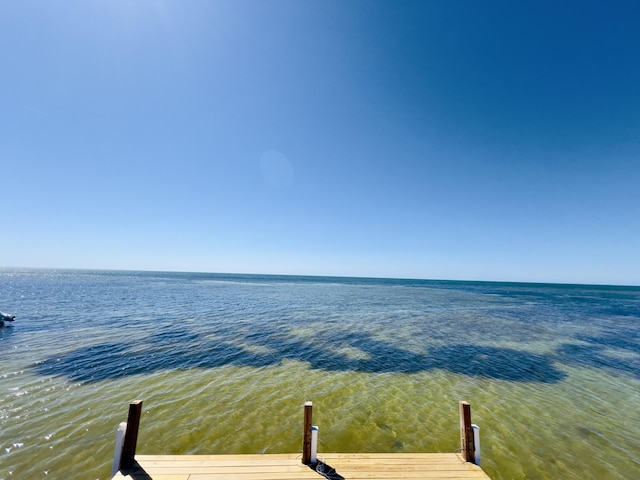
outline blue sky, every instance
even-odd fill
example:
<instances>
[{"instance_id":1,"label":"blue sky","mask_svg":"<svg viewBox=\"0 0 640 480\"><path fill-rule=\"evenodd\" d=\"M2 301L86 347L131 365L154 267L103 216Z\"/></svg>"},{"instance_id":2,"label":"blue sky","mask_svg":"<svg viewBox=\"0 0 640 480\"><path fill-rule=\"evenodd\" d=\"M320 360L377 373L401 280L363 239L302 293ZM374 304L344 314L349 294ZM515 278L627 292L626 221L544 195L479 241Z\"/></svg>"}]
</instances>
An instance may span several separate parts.
<instances>
[{"instance_id":1,"label":"blue sky","mask_svg":"<svg viewBox=\"0 0 640 480\"><path fill-rule=\"evenodd\" d=\"M640 285L640 11L638 2L352 1L25 1L0 3L0 173L2 180L0 266L131 269L624 284Z\"/></svg>"}]
</instances>

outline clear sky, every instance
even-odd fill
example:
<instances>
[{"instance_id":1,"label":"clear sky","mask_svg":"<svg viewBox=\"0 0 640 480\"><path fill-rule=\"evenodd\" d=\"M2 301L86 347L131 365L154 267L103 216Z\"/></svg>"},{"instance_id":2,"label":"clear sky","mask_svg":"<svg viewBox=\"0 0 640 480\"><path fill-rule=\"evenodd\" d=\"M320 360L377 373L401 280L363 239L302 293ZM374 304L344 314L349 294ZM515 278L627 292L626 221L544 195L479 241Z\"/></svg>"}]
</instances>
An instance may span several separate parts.
<instances>
[{"instance_id":1,"label":"clear sky","mask_svg":"<svg viewBox=\"0 0 640 480\"><path fill-rule=\"evenodd\" d=\"M23 0L0 2L0 225L0 266L127 269L625 284L640 285L640 2L483 1L263 0L247 1Z\"/></svg>"}]
</instances>

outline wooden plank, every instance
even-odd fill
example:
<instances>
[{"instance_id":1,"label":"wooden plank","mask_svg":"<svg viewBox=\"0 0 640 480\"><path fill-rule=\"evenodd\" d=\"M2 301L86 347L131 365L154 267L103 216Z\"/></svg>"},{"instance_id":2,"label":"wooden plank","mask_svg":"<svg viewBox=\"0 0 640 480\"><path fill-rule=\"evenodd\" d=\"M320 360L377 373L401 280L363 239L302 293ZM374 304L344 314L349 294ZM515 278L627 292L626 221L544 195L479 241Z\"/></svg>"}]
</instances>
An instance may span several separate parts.
<instances>
[{"instance_id":1,"label":"wooden plank","mask_svg":"<svg viewBox=\"0 0 640 480\"><path fill-rule=\"evenodd\" d=\"M325 462L332 467L347 480L386 479L416 479L420 478L427 479L433 478L450 479L481 479L488 480L488 476L477 466L464 462L457 454L376 454L368 455L360 454L351 457L344 454L328 454L323 457Z\"/></svg>"},{"instance_id":2,"label":"wooden plank","mask_svg":"<svg viewBox=\"0 0 640 480\"><path fill-rule=\"evenodd\" d=\"M229 469L236 469L241 468L246 469L259 468L263 469L298 470L303 470L310 467L301 465L277 463L267 461L261 462L230 461L224 462L193 462L176 461L172 462L140 462L147 471L155 471L163 469L173 470L184 469L190 469L192 470L206 468ZM474 470L472 464L445 462L426 462L399 460L378 461L373 459L369 461L363 460L359 461L346 459L338 460L325 457L321 461L330 465L339 464L349 468L359 468L370 465L391 470L399 468L411 469L415 469L466 470Z\"/></svg>"},{"instance_id":3,"label":"wooden plank","mask_svg":"<svg viewBox=\"0 0 640 480\"><path fill-rule=\"evenodd\" d=\"M223 461L187 461L179 460L167 462L159 461L142 461L141 463L146 469L169 468L181 468L185 467L192 468L206 467L215 466L221 468L230 468L245 467L250 468L257 467L284 468L293 467L291 468L305 469L310 467L300 464L269 461L268 458L262 461L256 460L244 460L240 459L235 461L231 460Z\"/></svg>"},{"instance_id":4,"label":"wooden plank","mask_svg":"<svg viewBox=\"0 0 640 480\"><path fill-rule=\"evenodd\" d=\"M322 478L319 474L307 468L307 472L244 472L228 474L230 473L194 473L189 475L189 480L197 479L216 480L222 479L237 480L294 480L321 480ZM155 480L155 476L151 478Z\"/></svg>"},{"instance_id":5,"label":"wooden plank","mask_svg":"<svg viewBox=\"0 0 640 480\"><path fill-rule=\"evenodd\" d=\"M445 474L441 472L427 471L415 472L410 474L404 473L400 473L396 475L384 471L355 473L347 471L337 471L345 480L365 480L378 479L382 480L423 479L445 479L468 480L487 480L487 476L477 472L449 472Z\"/></svg>"},{"instance_id":6,"label":"wooden plank","mask_svg":"<svg viewBox=\"0 0 640 480\"><path fill-rule=\"evenodd\" d=\"M137 462L148 461L178 461L182 460L189 461L212 461L227 460L238 461L239 459L248 460L270 461L273 460L281 461L297 459L299 464L301 464L301 457L300 453L289 453L285 454L235 454L195 455L154 455L144 454L136 455Z\"/></svg>"},{"instance_id":7,"label":"wooden plank","mask_svg":"<svg viewBox=\"0 0 640 480\"><path fill-rule=\"evenodd\" d=\"M476 471L473 468L462 465L458 465L420 464L405 464L399 463L394 465L388 464L366 463L324 462L337 469L339 468L344 470L359 471L381 469L389 472L400 471L422 471L427 470L444 472L445 471Z\"/></svg>"},{"instance_id":8,"label":"wooden plank","mask_svg":"<svg viewBox=\"0 0 640 480\"><path fill-rule=\"evenodd\" d=\"M140 455L136 457L140 469L136 472L131 472L129 476L116 476L113 480L136 480L142 478L149 480L211 480L223 478L231 480L323 480L321 474L302 464L300 454L258 454L256 455ZM460 455L452 453L423 454L399 453L350 454L340 453L319 454L319 459L325 464L333 468L346 480L373 480L377 479L396 480L428 479L475 480L490 480L479 466L464 461Z\"/></svg>"},{"instance_id":9,"label":"wooden plank","mask_svg":"<svg viewBox=\"0 0 640 480\"><path fill-rule=\"evenodd\" d=\"M460 455L456 453L345 453L341 452L339 453L330 452L326 453L318 453L318 456L337 458L364 459L379 458L409 459L436 460L447 460L459 463L464 463L464 461Z\"/></svg>"},{"instance_id":10,"label":"wooden plank","mask_svg":"<svg viewBox=\"0 0 640 480\"><path fill-rule=\"evenodd\" d=\"M170 466L150 467L145 464L143 468L149 475L158 474L183 474L181 473L202 474L206 473L215 474L250 473L257 473L261 472L270 473L295 473L311 471L310 467L304 466L304 468L292 466L275 465L275 466L261 465L248 466L239 464L228 466L209 465L191 466L187 465L179 466Z\"/></svg>"},{"instance_id":11,"label":"wooden plank","mask_svg":"<svg viewBox=\"0 0 640 480\"><path fill-rule=\"evenodd\" d=\"M302 466L300 454L247 454L229 455L221 454L219 455L137 455L136 460L141 463L160 462L184 462L188 463L197 462L203 463L210 462L220 463L225 462L262 464L266 462L291 464L292 462ZM457 464L465 463L459 454L452 453L330 453L319 453L322 458L339 459L346 459L356 461L363 459L370 460L398 462L447 462Z\"/></svg>"},{"instance_id":12,"label":"wooden plank","mask_svg":"<svg viewBox=\"0 0 640 480\"><path fill-rule=\"evenodd\" d=\"M111 480L130 480L149 479L142 470L131 470L126 474L119 471ZM160 474L156 474L151 477L151 480L190 480L190 473L174 474Z\"/></svg>"},{"instance_id":13,"label":"wooden plank","mask_svg":"<svg viewBox=\"0 0 640 480\"><path fill-rule=\"evenodd\" d=\"M171 474L168 475L162 474L152 476L152 480L191 480L191 476L188 474L173 475ZM148 478L141 475L139 476L133 475L124 475L120 472L114 476L112 480L138 480L144 478Z\"/></svg>"},{"instance_id":14,"label":"wooden plank","mask_svg":"<svg viewBox=\"0 0 640 480\"><path fill-rule=\"evenodd\" d=\"M198 462L202 463L211 462L217 463L226 461L240 463L263 463L267 462L282 463L294 463L301 465L299 454L241 454L239 455L139 455L135 458L141 463L158 462L183 462L187 463ZM326 458L337 459L359 460L400 461L414 461L426 462L430 461L455 463L464 465L465 463L458 454L452 453L429 454L395 453L376 453L370 454L358 453L354 454L336 453L323 453L322 456Z\"/></svg>"}]
</instances>

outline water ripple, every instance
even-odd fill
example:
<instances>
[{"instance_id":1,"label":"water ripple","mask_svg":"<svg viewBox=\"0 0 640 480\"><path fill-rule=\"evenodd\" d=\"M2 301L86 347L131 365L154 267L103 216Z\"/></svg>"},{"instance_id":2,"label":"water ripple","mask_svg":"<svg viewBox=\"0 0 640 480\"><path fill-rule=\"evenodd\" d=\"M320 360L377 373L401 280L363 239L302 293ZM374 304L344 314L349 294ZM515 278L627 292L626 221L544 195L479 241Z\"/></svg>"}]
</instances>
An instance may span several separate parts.
<instances>
[{"instance_id":1,"label":"water ripple","mask_svg":"<svg viewBox=\"0 0 640 480\"><path fill-rule=\"evenodd\" d=\"M483 428L484 465L492 478L585 479L589 478L636 478L635 451L640 450L638 390L640 386L640 289L632 288L384 280L113 272L25 271L0 274L3 309L18 314L15 326L0 331L0 351L6 360L0 364L0 478L41 478L46 470L50 478L107 478L117 424L125 419L127 403L134 398L146 399L139 449L149 453L234 453L299 451L300 406L306 400L315 400L323 451L453 451L458 448L457 401L464 398L474 403L474 418Z\"/></svg>"}]
</instances>

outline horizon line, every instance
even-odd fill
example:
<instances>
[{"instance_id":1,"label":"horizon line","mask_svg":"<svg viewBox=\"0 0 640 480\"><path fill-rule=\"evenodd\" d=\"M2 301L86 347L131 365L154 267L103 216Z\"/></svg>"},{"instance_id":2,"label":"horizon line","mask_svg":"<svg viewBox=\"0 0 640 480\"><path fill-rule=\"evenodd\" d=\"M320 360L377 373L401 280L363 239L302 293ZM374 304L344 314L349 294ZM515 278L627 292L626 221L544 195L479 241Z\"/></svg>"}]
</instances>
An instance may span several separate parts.
<instances>
[{"instance_id":1,"label":"horizon line","mask_svg":"<svg viewBox=\"0 0 640 480\"><path fill-rule=\"evenodd\" d=\"M13 266L0 266L0 271L13 270L38 270L61 271L100 272L156 273L179 274L225 275L234 276L259 276L282 277L326 278L341 279L386 280L432 282L484 283L538 285L573 286L640 288L640 285L631 284L595 283L584 283L553 281L507 280L502 280L439 278L425 278L392 276L348 275L333 274L331 275L288 273L265 273L233 272L194 271L162 269L109 268L100 267L35 267Z\"/></svg>"}]
</instances>

